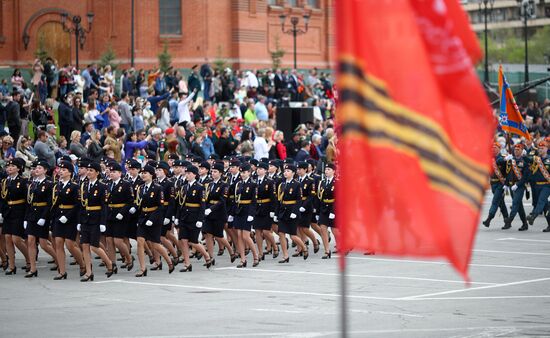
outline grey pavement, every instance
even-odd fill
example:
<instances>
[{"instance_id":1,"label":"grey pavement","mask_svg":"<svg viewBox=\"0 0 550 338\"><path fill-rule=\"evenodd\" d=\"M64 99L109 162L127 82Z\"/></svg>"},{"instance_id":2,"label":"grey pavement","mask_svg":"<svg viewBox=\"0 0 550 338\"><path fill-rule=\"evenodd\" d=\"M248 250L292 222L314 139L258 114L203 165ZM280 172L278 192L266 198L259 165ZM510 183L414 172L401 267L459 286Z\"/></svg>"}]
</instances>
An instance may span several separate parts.
<instances>
[{"instance_id":1,"label":"grey pavement","mask_svg":"<svg viewBox=\"0 0 550 338\"><path fill-rule=\"evenodd\" d=\"M69 280L53 281L54 273L48 270L45 256L40 257L39 277L28 281L19 270L16 276L0 276L0 337L338 337L340 333L340 285L337 259L320 260L322 250L305 261L300 258L291 258L290 264L281 265L269 257L256 268L236 269L227 256L217 258L217 264L209 271L194 259L192 273L149 271L149 277L135 279L134 272L121 271L110 279L105 278L104 268L95 267L96 279L94 283L79 283L77 267L69 267ZM490 228L479 226L470 273L473 282L468 287L446 262L364 255L357 253L348 255L348 328L350 337L498 337L550 336L550 233L540 232L547 225L540 216L528 232L518 232L519 217L511 230L501 231L502 218L499 214ZM483 214L485 218L490 196L486 197ZM17 266L24 266L24 261L19 257Z\"/></svg>"}]
</instances>

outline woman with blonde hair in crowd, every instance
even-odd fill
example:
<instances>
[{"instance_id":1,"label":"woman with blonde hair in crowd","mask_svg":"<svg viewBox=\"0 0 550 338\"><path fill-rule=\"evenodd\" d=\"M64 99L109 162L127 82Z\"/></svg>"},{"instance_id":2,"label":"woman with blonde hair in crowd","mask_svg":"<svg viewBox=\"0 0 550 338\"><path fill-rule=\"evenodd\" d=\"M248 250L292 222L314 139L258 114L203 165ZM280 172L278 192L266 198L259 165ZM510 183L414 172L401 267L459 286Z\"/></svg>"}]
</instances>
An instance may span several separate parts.
<instances>
[{"instance_id":1,"label":"woman with blonde hair in crowd","mask_svg":"<svg viewBox=\"0 0 550 338\"><path fill-rule=\"evenodd\" d=\"M71 134L71 138L70 151L71 153L80 158L86 154L87 150L80 142L81 138L81 132L77 130L73 130Z\"/></svg>"},{"instance_id":2,"label":"woman with blonde hair in crowd","mask_svg":"<svg viewBox=\"0 0 550 338\"><path fill-rule=\"evenodd\" d=\"M33 162L37 159L36 155L35 155L31 145L31 141L28 137L20 136L17 143L15 157L23 159L25 162L24 176L27 177L30 171L31 166Z\"/></svg>"}]
</instances>

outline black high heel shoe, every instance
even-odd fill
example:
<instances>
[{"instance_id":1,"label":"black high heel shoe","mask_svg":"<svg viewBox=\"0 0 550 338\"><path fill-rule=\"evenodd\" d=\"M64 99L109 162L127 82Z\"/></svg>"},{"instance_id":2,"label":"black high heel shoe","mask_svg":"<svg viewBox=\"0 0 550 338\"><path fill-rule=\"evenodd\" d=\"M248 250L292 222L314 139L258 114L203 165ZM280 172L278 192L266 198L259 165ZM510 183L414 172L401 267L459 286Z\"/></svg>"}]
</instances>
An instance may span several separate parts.
<instances>
[{"instance_id":1,"label":"black high heel shoe","mask_svg":"<svg viewBox=\"0 0 550 338\"><path fill-rule=\"evenodd\" d=\"M86 272L86 269L84 268L80 268L80 277L84 276Z\"/></svg>"},{"instance_id":2,"label":"black high heel shoe","mask_svg":"<svg viewBox=\"0 0 550 338\"><path fill-rule=\"evenodd\" d=\"M242 260L238 266L237 264L237 268L243 268L247 266L247 261L242 262Z\"/></svg>"},{"instance_id":3,"label":"black high heel shoe","mask_svg":"<svg viewBox=\"0 0 550 338\"><path fill-rule=\"evenodd\" d=\"M168 271L170 275L175 269L175 265L172 260L172 264L169 265L169 269Z\"/></svg>"},{"instance_id":4,"label":"black high heel shoe","mask_svg":"<svg viewBox=\"0 0 550 338\"><path fill-rule=\"evenodd\" d=\"M257 267L259 264L259 260L254 260L252 267Z\"/></svg>"},{"instance_id":5,"label":"black high heel shoe","mask_svg":"<svg viewBox=\"0 0 550 338\"><path fill-rule=\"evenodd\" d=\"M109 278L114 274L114 273L114 267L112 268L105 273L108 279Z\"/></svg>"},{"instance_id":6,"label":"black high heel shoe","mask_svg":"<svg viewBox=\"0 0 550 338\"><path fill-rule=\"evenodd\" d=\"M279 255L279 250L275 251L274 251L273 255L273 259L276 259Z\"/></svg>"},{"instance_id":7,"label":"black high heel shoe","mask_svg":"<svg viewBox=\"0 0 550 338\"><path fill-rule=\"evenodd\" d=\"M84 277L79 281L82 282L86 282L93 281L94 279L94 275L93 273L89 276L84 275Z\"/></svg>"},{"instance_id":8,"label":"black high heel shoe","mask_svg":"<svg viewBox=\"0 0 550 338\"><path fill-rule=\"evenodd\" d=\"M331 251L327 252L325 252L325 255L321 258L324 259L330 259L331 257Z\"/></svg>"},{"instance_id":9,"label":"black high heel shoe","mask_svg":"<svg viewBox=\"0 0 550 338\"><path fill-rule=\"evenodd\" d=\"M263 260L261 261L265 260L265 254L262 254L260 258L259 256L259 260Z\"/></svg>"},{"instance_id":10,"label":"black high heel shoe","mask_svg":"<svg viewBox=\"0 0 550 338\"><path fill-rule=\"evenodd\" d=\"M203 265L204 267L205 265L208 270L211 266L215 265L215 260L216 259L212 258L211 259L206 261Z\"/></svg>"},{"instance_id":11,"label":"black high heel shoe","mask_svg":"<svg viewBox=\"0 0 550 338\"><path fill-rule=\"evenodd\" d=\"M3 262L2 263L2 268L5 272L8 268L9 266L9 264L7 260Z\"/></svg>"},{"instance_id":12,"label":"black high heel shoe","mask_svg":"<svg viewBox=\"0 0 550 338\"><path fill-rule=\"evenodd\" d=\"M53 278L53 280L66 280L67 278L67 273L66 271L63 275L59 275Z\"/></svg>"},{"instance_id":13,"label":"black high heel shoe","mask_svg":"<svg viewBox=\"0 0 550 338\"><path fill-rule=\"evenodd\" d=\"M159 262L161 263L151 268L152 271L162 270L162 262Z\"/></svg>"},{"instance_id":14,"label":"black high heel shoe","mask_svg":"<svg viewBox=\"0 0 550 338\"><path fill-rule=\"evenodd\" d=\"M184 266L184 268L179 270L181 272L192 272L192 266L191 264L187 266Z\"/></svg>"},{"instance_id":15,"label":"black high heel shoe","mask_svg":"<svg viewBox=\"0 0 550 338\"><path fill-rule=\"evenodd\" d=\"M17 267L15 267L11 270L7 270L5 273L5 275L15 275L17 270Z\"/></svg>"},{"instance_id":16,"label":"black high heel shoe","mask_svg":"<svg viewBox=\"0 0 550 338\"><path fill-rule=\"evenodd\" d=\"M58 267L56 264L54 267L53 265L50 269L50 271L58 271Z\"/></svg>"},{"instance_id":17,"label":"black high heel shoe","mask_svg":"<svg viewBox=\"0 0 550 338\"><path fill-rule=\"evenodd\" d=\"M263 252L264 256L266 254L268 254L268 255L273 253L273 249L269 249L271 250L267 250Z\"/></svg>"},{"instance_id":18,"label":"black high heel shoe","mask_svg":"<svg viewBox=\"0 0 550 338\"><path fill-rule=\"evenodd\" d=\"M231 257L231 263L233 263L238 257L238 255L237 254L233 254Z\"/></svg>"},{"instance_id":19,"label":"black high heel shoe","mask_svg":"<svg viewBox=\"0 0 550 338\"><path fill-rule=\"evenodd\" d=\"M134 276L136 277L146 277L147 275L147 267L145 270L141 271Z\"/></svg>"},{"instance_id":20,"label":"black high heel shoe","mask_svg":"<svg viewBox=\"0 0 550 338\"><path fill-rule=\"evenodd\" d=\"M316 254L320 249L320 243L317 239L317 242L315 246L314 244L314 253Z\"/></svg>"},{"instance_id":21,"label":"black high heel shoe","mask_svg":"<svg viewBox=\"0 0 550 338\"><path fill-rule=\"evenodd\" d=\"M305 251L303 254L303 259L306 260L307 260L307 259L309 256L309 251Z\"/></svg>"},{"instance_id":22,"label":"black high heel shoe","mask_svg":"<svg viewBox=\"0 0 550 338\"><path fill-rule=\"evenodd\" d=\"M297 252L296 251L293 255L292 253L292 257L296 257L303 256L303 252L301 251Z\"/></svg>"},{"instance_id":23,"label":"black high heel shoe","mask_svg":"<svg viewBox=\"0 0 550 338\"><path fill-rule=\"evenodd\" d=\"M281 264L285 263L289 263L289 257L286 257L288 258L283 258L285 259L279 261L277 262Z\"/></svg>"},{"instance_id":24,"label":"black high heel shoe","mask_svg":"<svg viewBox=\"0 0 550 338\"><path fill-rule=\"evenodd\" d=\"M218 256L222 256L224 254L225 250L225 248L223 249L218 250L217 255Z\"/></svg>"},{"instance_id":25,"label":"black high heel shoe","mask_svg":"<svg viewBox=\"0 0 550 338\"><path fill-rule=\"evenodd\" d=\"M135 259L133 255L132 258L131 263L127 265L126 269L128 270L126 271L130 271L132 270L134 266L134 263Z\"/></svg>"},{"instance_id":26,"label":"black high heel shoe","mask_svg":"<svg viewBox=\"0 0 550 338\"><path fill-rule=\"evenodd\" d=\"M33 271L35 272L29 272L23 277L27 278L38 277L37 270Z\"/></svg>"}]
</instances>

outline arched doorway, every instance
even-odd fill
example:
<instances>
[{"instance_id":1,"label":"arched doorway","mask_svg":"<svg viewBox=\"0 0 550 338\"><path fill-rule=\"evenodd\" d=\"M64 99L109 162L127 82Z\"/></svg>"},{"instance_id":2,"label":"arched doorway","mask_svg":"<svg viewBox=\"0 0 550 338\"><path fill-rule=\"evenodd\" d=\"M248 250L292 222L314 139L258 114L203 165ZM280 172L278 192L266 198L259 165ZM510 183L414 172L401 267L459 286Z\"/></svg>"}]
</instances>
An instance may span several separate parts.
<instances>
[{"instance_id":1,"label":"arched doorway","mask_svg":"<svg viewBox=\"0 0 550 338\"><path fill-rule=\"evenodd\" d=\"M71 53L70 34L64 31L61 22L45 22L37 31L37 47L40 40L42 39L44 44L43 48L47 51L49 56L57 60L60 67L66 64L71 64Z\"/></svg>"}]
</instances>

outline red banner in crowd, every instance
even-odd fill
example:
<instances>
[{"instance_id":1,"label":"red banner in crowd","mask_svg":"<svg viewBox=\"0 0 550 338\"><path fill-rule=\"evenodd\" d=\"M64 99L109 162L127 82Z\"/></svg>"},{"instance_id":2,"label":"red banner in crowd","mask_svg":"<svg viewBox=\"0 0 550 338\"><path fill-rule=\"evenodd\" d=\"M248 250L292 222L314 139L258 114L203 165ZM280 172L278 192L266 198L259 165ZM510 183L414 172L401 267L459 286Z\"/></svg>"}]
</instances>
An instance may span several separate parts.
<instances>
[{"instance_id":1,"label":"red banner in crowd","mask_svg":"<svg viewBox=\"0 0 550 338\"><path fill-rule=\"evenodd\" d=\"M399 0L389 1L367 0L335 0L337 14L338 76L339 103L337 121L342 130L339 140L339 181L337 187L337 225L340 230L338 250L374 251L380 254L426 257L446 257L465 279L490 166L494 122L487 98L473 68L481 53L475 36L470 29L467 17L456 0Z\"/></svg>"}]
</instances>

